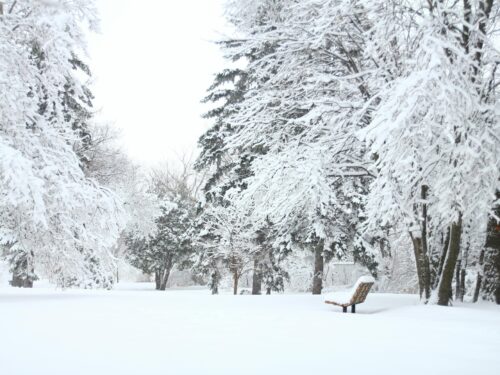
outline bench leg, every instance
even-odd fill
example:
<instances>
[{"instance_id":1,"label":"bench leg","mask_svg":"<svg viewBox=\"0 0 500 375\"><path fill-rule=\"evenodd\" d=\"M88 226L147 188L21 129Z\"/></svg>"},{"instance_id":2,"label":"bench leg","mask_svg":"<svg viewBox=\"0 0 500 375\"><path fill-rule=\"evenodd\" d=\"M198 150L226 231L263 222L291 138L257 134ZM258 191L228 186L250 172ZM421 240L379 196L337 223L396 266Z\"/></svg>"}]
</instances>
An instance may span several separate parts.
<instances>
[{"instance_id":1,"label":"bench leg","mask_svg":"<svg viewBox=\"0 0 500 375\"><path fill-rule=\"evenodd\" d=\"M343 313L347 313L347 306L343 306Z\"/></svg>"},{"instance_id":2,"label":"bench leg","mask_svg":"<svg viewBox=\"0 0 500 375\"><path fill-rule=\"evenodd\" d=\"M355 308L356 305L355 304L351 306L351 312L354 313L356 312L356 306Z\"/></svg>"}]
</instances>

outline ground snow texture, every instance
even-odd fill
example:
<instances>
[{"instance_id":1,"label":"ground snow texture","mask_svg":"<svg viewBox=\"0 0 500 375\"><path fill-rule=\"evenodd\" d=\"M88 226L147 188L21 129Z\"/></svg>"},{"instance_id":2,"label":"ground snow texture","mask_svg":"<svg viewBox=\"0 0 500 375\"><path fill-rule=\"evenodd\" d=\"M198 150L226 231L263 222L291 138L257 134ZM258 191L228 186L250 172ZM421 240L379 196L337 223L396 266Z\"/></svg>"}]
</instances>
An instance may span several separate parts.
<instances>
[{"instance_id":1,"label":"ground snow texture","mask_svg":"<svg viewBox=\"0 0 500 375\"><path fill-rule=\"evenodd\" d=\"M300 375L319 374L401 374L408 375L457 374L500 375L500 307L491 304L461 305L449 308L419 305L417 297L409 295L370 294L364 304L358 306L357 314L343 314L340 308L324 304L321 296L304 295L240 296L224 295L212 296L205 290L189 289L160 292L146 290L151 284L121 285L119 289L111 292L72 291L0 289L0 375L137 375L274 374Z\"/></svg>"}]
</instances>

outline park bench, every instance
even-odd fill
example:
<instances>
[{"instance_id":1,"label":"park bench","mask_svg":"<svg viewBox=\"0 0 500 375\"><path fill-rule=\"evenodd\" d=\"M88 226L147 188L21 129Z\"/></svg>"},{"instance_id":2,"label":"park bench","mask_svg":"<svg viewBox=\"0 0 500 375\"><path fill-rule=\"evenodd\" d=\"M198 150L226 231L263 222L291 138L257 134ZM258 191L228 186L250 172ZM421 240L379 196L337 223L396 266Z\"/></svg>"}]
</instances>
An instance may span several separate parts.
<instances>
[{"instance_id":1,"label":"park bench","mask_svg":"<svg viewBox=\"0 0 500 375\"><path fill-rule=\"evenodd\" d=\"M364 302L369 292L375 281L372 276L364 276L360 277L354 286L351 291L345 292L341 292L331 293L324 296L325 303L334 305L342 307L345 314L347 311L347 307L351 306L351 312L355 313L356 309L356 305Z\"/></svg>"}]
</instances>

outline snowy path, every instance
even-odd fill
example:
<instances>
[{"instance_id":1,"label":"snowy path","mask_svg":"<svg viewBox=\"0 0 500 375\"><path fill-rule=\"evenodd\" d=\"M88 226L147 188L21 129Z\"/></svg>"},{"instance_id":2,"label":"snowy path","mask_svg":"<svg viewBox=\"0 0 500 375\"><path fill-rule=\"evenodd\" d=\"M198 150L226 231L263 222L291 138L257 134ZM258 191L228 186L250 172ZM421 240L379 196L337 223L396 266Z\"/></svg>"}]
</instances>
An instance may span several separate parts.
<instances>
[{"instance_id":1,"label":"snowy path","mask_svg":"<svg viewBox=\"0 0 500 375\"><path fill-rule=\"evenodd\" d=\"M420 306L415 296L370 294L365 304L359 306L357 314L342 314L339 309L323 304L321 297L306 295L251 296L209 295L206 290L174 290L163 293L141 290L102 292L73 291L61 292L42 289L28 290L0 289L0 375L105 375L258 374L407 374L468 374L500 375L500 307L489 304L448 308L433 306Z\"/></svg>"}]
</instances>

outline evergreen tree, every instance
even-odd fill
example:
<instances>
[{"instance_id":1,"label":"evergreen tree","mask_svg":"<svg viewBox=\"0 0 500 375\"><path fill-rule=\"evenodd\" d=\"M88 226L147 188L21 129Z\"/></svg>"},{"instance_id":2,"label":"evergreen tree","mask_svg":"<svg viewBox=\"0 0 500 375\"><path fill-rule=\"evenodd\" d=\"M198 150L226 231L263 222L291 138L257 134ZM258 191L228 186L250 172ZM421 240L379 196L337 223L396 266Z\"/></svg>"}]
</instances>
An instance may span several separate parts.
<instances>
[{"instance_id":1,"label":"evergreen tree","mask_svg":"<svg viewBox=\"0 0 500 375\"><path fill-rule=\"evenodd\" d=\"M315 255L313 293L320 293L322 288L322 275L325 258L332 258L331 249L352 251L352 244L359 239L362 214L362 196L367 192L368 179L372 177L364 160L365 146L353 135L367 123L366 116L356 116L356 110L363 108L370 97L368 88L357 75L369 62L362 54L364 41L361 35L369 23L364 17L358 16L355 22L347 20L362 8L358 4L348 5L341 2L328 2L296 4L292 1L271 1L264 0L251 3L244 1L233 1L231 10L232 22L244 35L236 53L242 56L257 51L267 51L255 55L248 65L249 79L252 83L242 102L235 106L229 118L234 130L228 141L227 149L243 153L259 149L266 151L254 154L245 183L246 187L241 193L233 192L229 200L241 209L250 206L255 207L252 215L255 223L263 223L268 216L275 225L279 243L285 243L289 249L312 251ZM329 16L315 20L318 9ZM340 81L339 76L354 76ZM338 36L329 30L338 30ZM346 100L352 104L345 105Z\"/></svg>"},{"instance_id":2,"label":"evergreen tree","mask_svg":"<svg viewBox=\"0 0 500 375\"><path fill-rule=\"evenodd\" d=\"M33 278L33 266L64 286L66 280L76 278L85 284L97 268L89 266L89 259L99 259L99 273L107 274L113 263L108 251L115 241L124 222L120 203L112 192L101 187L84 175L79 158L72 146L79 138L70 122L65 120L68 109L63 93L69 82L76 97L83 97L84 85L73 72L74 52L85 49L86 24L93 27L96 21L93 3L88 1L57 2L23 1L3 2L0 26L0 71L9 73L2 76L2 99L0 103L1 140L0 145L0 182L3 192L0 198L2 209L0 241L13 257L14 274L19 276L18 267L28 267L23 271L26 279Z\"/></svg>"},{"instance_id":3,"label":"evergreen tree","mask_svg":"<svg viewBox=\"0 0 500 375\"><path fill-rule=\"evenodd\" d=\"M485 247L483 251L483 268L482 277L484 277L484 283L481 283L481 279L478 279L476 288L479 290L481 287L483 299L496 301L495 302L500 305L500 224L498 218L500 218L500 204L497 203L494 213L495 216L491 216L487 228L487 237ZM500 192L497 191L496 195L497 199L500 199Z\"/></svg>"},{"instance_id":4,"label":"evergreen tree","mask_svg":"<svg viewBox=\"0 0 500 375\"><path fill-rule=\"evenodd\" d=\"M254 260L253 271L252 294L261 294L262 290L262 286L264 286L266 294L271 294L271 292L283 292L285 288L285 282L288 281L290 276L283 266L283 261L290 252L285 244L276 244L276 233L272 222L267 218L263 226L256 231L256 236L255 241L257 246L253 253Z\"/></svg>"},{"instance_id":5,"label":"evergreen tree","mask_svg":"<svg viewBox=\"0 0 500 375\"><path fill-rule=\"evenodd\" d=\"M67 74L64 85L57 98L51 98L48 94L47 87L42 83L38 89L45 94L39 99L38 113L46 122L62 121L66 123L68 128L72 129L74 133L74 143L73 148L80 160L80 166L87 175L87 167L90 159L87 153L91 146L92 141L90 123L93 115L91 111L93 95L86 85L81 83L73 74ZM13 277L11 283L14 286L31 288L36 278L34 252L20 248L6 252L5 257L10 264ZM78 250L84 253L84 264L91 276L91 280L86 280L82 283L87 287L94 286L110 288L111 284L109 275L101 275L100 258L80 246ZM40 74L43 75L47 65L46 54L36 40L32 42L31 59L38 69ZM89 78L91 74L89 67L73 53L69 62L75 74L83 73ZM76 285L81 283L76 277L69 277L61 281L65 287ZM62 114L62 118L56 119L58 106ZM36 127L36 123L27 124L28 127Z\"/></svg>"},{"instance_id":6,"label":"evergreen tree","mask_svg":"<svg viewBox=\"0 0 500 375\"><path fill-rule=\"evenodd\" d=\"M194 208L192 202L179 194L168 193L164 197L160 207L161 213L156 219L156 228L154 233L146 237L134 237L132 234L128 239L128 245L129 249L128 258L131 264L142 271L147 274L155 274L156 290L165 290L172 270L175 266L180 267L187 261L192 252L193 247L189 233L193 223Z\"/></svg>"}]
</instances>

